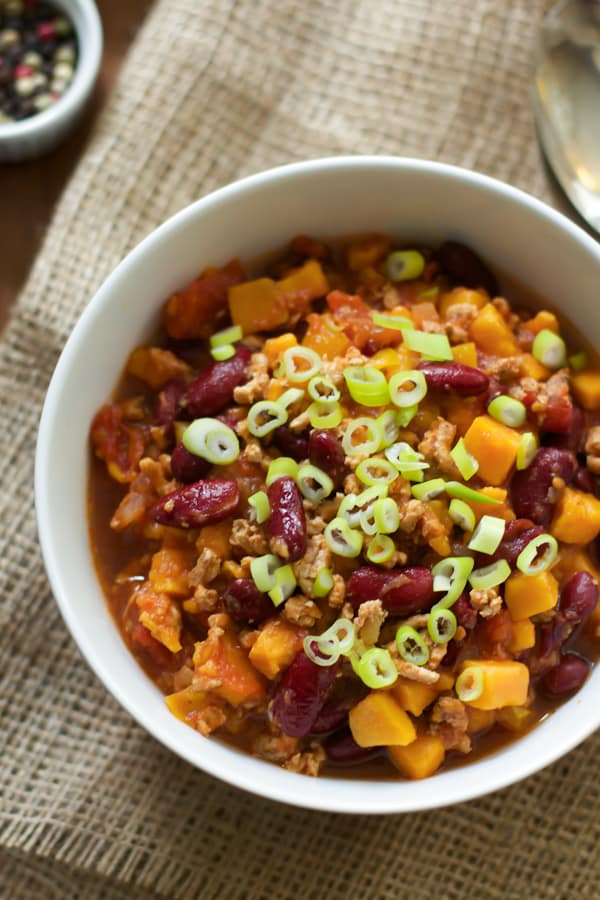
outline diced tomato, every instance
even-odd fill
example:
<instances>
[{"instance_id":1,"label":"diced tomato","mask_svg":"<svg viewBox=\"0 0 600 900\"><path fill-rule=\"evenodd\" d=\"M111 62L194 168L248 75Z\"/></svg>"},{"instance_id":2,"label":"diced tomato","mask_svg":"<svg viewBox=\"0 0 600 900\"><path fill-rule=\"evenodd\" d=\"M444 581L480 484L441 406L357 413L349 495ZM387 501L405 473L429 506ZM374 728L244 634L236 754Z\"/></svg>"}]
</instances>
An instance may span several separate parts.
<instances>
[{"instance_id":1,"label":"diced tomato","mask_svg":"<svg viewBox=\"0 0 600 900\"><path fill-rule=\"evenodd\" d=\"M334 290L328 294L326 300L335 322L343 327L343 331L353 344L361 350L368 348L369 353L375 353L380 348L399 344L402 340L401 331L394 329L386 329L375 325L372 318L372 310L359 295L351 295L339 290Z\"/></svg>"},{"instance_id":2,"label":"diced tomato","mask_svg":"<svg viewBox=\"0 0 600 900\"><path fill-rule=\"evenodd\" d=\"M166 302L165 321L167 331L170 337L180 340L186 340L207 338L217 330L220 320L224 318L228 307L228 288L244 282L245 274L239 260L233 259L221 268L208 268L184 290L176 293Z\"/></svg>"},{"instance_id":3,"label":"diced tomato","mask_svg":"<svg viewBox=\"0 0 600 900\"><path fill-rule=\"evenodd\" d=\"M105 461L110 475L118 482L125 483L131 482L137 474L137 466L144 452L144 436L141 429L124 423L123 409L118 404L106 405L102 407L96 415L92 423L90 437L93 448L97 456Z\"/></svg>"}]
</instances>

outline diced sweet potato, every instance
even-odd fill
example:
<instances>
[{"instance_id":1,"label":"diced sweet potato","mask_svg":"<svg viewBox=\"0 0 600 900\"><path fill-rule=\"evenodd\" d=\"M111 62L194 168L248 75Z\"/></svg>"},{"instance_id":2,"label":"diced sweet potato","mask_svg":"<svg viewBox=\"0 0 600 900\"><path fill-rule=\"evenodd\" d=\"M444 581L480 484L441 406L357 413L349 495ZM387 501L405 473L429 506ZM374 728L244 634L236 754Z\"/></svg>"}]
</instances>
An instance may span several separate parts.
<instances>
[{"instance_id":1,"label":"diced sweet potato","mask_svg":"<svg viewBox=\"0 0 600 900\"><path fill-rule=\"evenodd\" d=\"M477 460L479 464L478 475L486 482L491 485L498 486L504 483L514 465L520 441L520 434L513 429L499 422L487 415L483 415L475 418L465 435L464 440L467 449Z\"/></svg>"},{"instance_id":2,"label":"diced sweet potato","mask_svg":"<svg viewBox=\"0 0 600 900\"><path fill-rule=\"evenodd\" d=\"M406 777L413 779L421 779L433 775L443 763L445 756L445 750L443 742L439 735L422 735L406 746L390 746L388 750L391 760Z\"/></svg>"},{"instance_id":3,"label":"diced sweet potato","mask_svg":"<svg viewBox=\"0 0 600 900\"><path fill-rule=\"evenodd\" d=\"M190 686L166 696L165 700L170 711L173 714L180 720L185 722L186 718L189 713L201 710L206 705L208 694L204 691L198 691Z\"/></svg>"},{"instance_id":4,"label":"diced sweet potato","mask_svg":"<svg viewBox=\"0 0 600 900\"><path fill-rule=\"evenodd\" d=\"M466 501L475 514L477 523L484 515L492 515L495 517L502 518L508 522L515 518L515 514L510 507L508 500L508 493L506 489L497 487L486 486L479 491L491 498L502 502L493 505L477 501Z\"/></svg>"},{"instance_id":5,"label":"diced sweet potato","mask_svg":"<svg viewBox=\"0 0 600 900\"><path fill-rule=\"evenodd\" d=\"M397 349L389 347L380 350L370 358L369 363L370 366L378 369L383 370L393 367L397 367L399 364L399 359Z\"/></svg>"},{"instance_id":6,"label":"diced sweet potato","mask_svg":"<svg viewBox=\"0 0 600 900\"><path fill-rule=\"evenodd\" d=\"M535 627L533 622L529 619L525 619L512 622L511 629L511 637L507 645L507 648L511 654L516 654L531 648L535 645Z\"/></svg>"},{"instance_id":7,"label":"diced sweet potato","mask_svg":"<svg viewBox=\"0 0 600 900\"><path fill-rule=\"evenodd\" d=\"M511 330L496 307L489 302L480 311L472 323L470 329L470 334L479 349L488 354L503 357L513 356L519 352L518 346Z\"/></svg>"},{"instance_id":8,"label":"diced sweet potato","mask_svg":"<svg viewBox=\"0 0 600 900\"><path fill-rule=\"evenodd\" d=\"M529 618L542 612L549 611L555 607L558 599L558 583L549 570L535 575L527 575L520 573L513 573L505 583L505 602L513 622L513 628L515 623Z\"/></svg>"},{"instance_id":9,"label":"diced sweet potato","mask_svg":"<svg viewBox=\"0 0 600 900\"><path fill-rule=\"evenodd\" d=\"M400 676L391 690L394 697L399 703L403 710L411 713L415 716L420 716L424 709L432 703L438 695L437 686L423 684Z\"/></svg>"},{"instance_id":10,"label":"diced sweet potato","mask_svg":"<svg viewBox=\"0 0 600 900\"><path fill-rule=\"evenodd\" d=\"M566 543L581 544L587 544L594 540L600 531L600 501L592 494L579 491L566 487L562 492L556 505L554 516L551 527L551 532L557 539Z\"/></svg>"},{"instance_id":11,"label":"diced sweet potato","mask_svg":"<svg viewBox=\"0 0 600 900\"><path fill-rule=\"evenodd\" d=\"M309 259L301 266L288 273L286 277L277 282L276 289L278 297L282 298L289 312L298 313L306 312L311 301L323 296L329 291L329 284L320 264L317 260Z\"/></svg>"},{"instance_id":12,"label":"diced sweet potato","mask_svg":"<svg viewBox=\"0 0 600 900\"><path fill-rule=\"evenodd\" d=\"M583 371L571 374L571 387L574 395L579 404L585 409L591 411L595 411L600 409L600 370L588 368Z\"/></svg>"},{"instance_id":13,"label":"diced sweet potato","mask_svg":"<svg viewBox=\"0 0 600 900\"><path fill-rule=\"evenodd\" d=\"M289 311L284 298L278 293L276 281L269 278L261 278L229 288L229 306L232 322L242 328L244 335L252 334L258 331L271 331L286 323L289 318Z\"/></svg>"},{"instance_id":14,"label":"diced sweet potato","mask_svg":"<svg viewBox=\"0 0 600 900\"><path fill-rule=\"evenodd\" d=\"M559 333L559 325L557 317L549 311L545 310L541 310L532 318L523 323L524 328L536 335L542 330L547 329L552 331L557 334Z\"/></svg>"},{"instance_id":15,"label":"diced sweet potato","mask_svg":"<svg viewBox=\"0 0 600 900\"><path fill-rule=\"evenodd\" d=\"M492 710L510 706L523 706L527 699L529 684L529 669L522 663L511 660L492 660L479 659L465 661L462 666L461 672L472 667L477 667L483 675L483 692L477 700L467 701L469 706L483 710Z\"/></svg>"},{"instance_id":16,"label":"diced sweet potato","mask_svg":"<svg viewBox=\"0 0 600 900\"><path fill-rule=\"evenodd\" d=\"M596 581L600 584L600 572L585 549L572 545L565 546L561 546L557 560L553 568L553 572L559 581L559 582L566 581L568 577L580 571L588 571Z\"/></svg>"},{"instance_id":17,"label":"diced sweet potato","mask_svg":"<svg viewBox=\"0 0 600 900\"><path fill-rule=\"evenodd\" d=\"M231 519L227 519L218 523L210 525L203 526L200 531L196 544L197 549L199 553L204 549L209 549L217 555L222 560L227 560L231 555L231 549L230 540L232 524Z\"/></svg>"},{"instance_id":18,"label":"diced sweet potato","mask_svg":"<svg viewBox=\"0 0 600 900\"><path fill-rule=\"evenodd\" d=\"M339 330L329 315L312 314L307 315L308 329L302 341L302 345L316 351L322 358L331 359L337 356L343 356L350 346L350 341L343 331Z\"/></svg>"},{"instance_id":19,"label":"diced sweet potato","mask_svg":"<svg viewBox=\"0 0 600 900\"><path fill-rule=\"evenodd\" d=\"M473 306L477 309L481 309L489 303L489 297L484 291L478 290L474 290L462 287L457 287L441 295L439 303L439 311L442 318L446 317L448 312L453 306L465 304Z\"/></svg>"},{"instance_id":20,"label":"diced sweet potato","mask_svg":"<svg viewBox=\"0 0 600 900\"><path fill-rule=\"evenodd\" d=\"M349 724L354 739L360 747L386 746L405 746L416 739L416 732L412 721L390 692L384 691L372 691L369 695L357 704L349 713Z\"/></svg>"},{"instance_id":21,"label":"diced sweet potato","mask_svg":"<svg viewBox=\"0 0 600 900\"><path fill-rule=\"evenodd\" d=\"M455 676L449 671L439 671L439 678L435 685L436 693L440 693L451 690L455 682Z\"/></svg>"},{"instance_id":22,"label":"diced sweet potato","mask_svg":"<svg viewBox=\"0 0 600 900\"><path fill-rule=\"evenodd\" d=\"M188 575L192 562L189 552L175 547L163 547L153 555L148 578L155 591L182 597L188 596L190 592L188 581Z\"/></svg>"},{"instance_id":23,"label":"diced sweet potato","mask_svg":"<svg viewBox=\"0 0 600 900\"><path fill-rule=\"evenodd\" d=\"M261 628L258 636L249 653L249 658L253 666L269 679L274 679L285 669L289 666L302 646L306 631L297 627L282 619L270 619Z\"/></svg>"},{"instance_id":24,"label":"diced sweet potato","mask_svg":"<svg viewBox=\"0 0 600 900\"><path fill-rule=\"evenodd\" d=\"M523 353L520 358L520 376L533 378L537 381L546 381L550 376L552 371L543 366L531 353Z\"/></svg>"},{"instance_id":25,"label":"diced sweet potato","mask_svg":"<svg viewBox=\"0 0 600 900\"><path fill-rule=\"evenodd\" d=\"M352 243L348 246L347 253L347 261L348 267L352 272L357 272L374 265L388 253L390 245L390 238L383 235L373 235Z\"/></svg>"},{"instance_id":26,"label":"diced sweet potato","mask_svg":"<svg viewBox=\"0 0 600 900\"><path fill-rule=\"evenodd\" d=\"M232 705L236 706L250 701L263 699L265 692L265 685L263 679L250 662L247 653L240 645L235 634L231 630L219 630L204 641L195 644L193 660L195 669L195 677L206 678L209 683L216 682L211 690Z\"/></svg>"},{"instance_id":27,"label":"diced sweet potato","mask_svg":"<svg viewBox=\"0 0 600 900\"><path fill-rule=\"evenodd\" d=\"M458 363L476 368L478 363L476 346L474 342L471 341L455 345L452 347L454 361Z\"/></svg>"},{"instance_id":28,"label":"diced sweet potato","mask_svg":"<svg viewBox=\"0 0 600 900\"><path fill-rule=\"evenodd\" d=\"M472 734L476 734L489 728L494 724L497 715L495 711L491 710L481 710L470 706L467 707L468 719L468 732Z\"/></svg>"},{"instance_id":29,"label":"diced sweet potato","mask_svg":"<svg viewBox=\"0 0 600 900\"><path fill-rule=\"evenodd\" d=\"M190 366L169 350L157 347L139 347L132 352L127 363L127 372L145 382L155 391L162 389L169 381L176 379L185 379L191 371Z\"/></svg>"},{"instance_id":30,"label":"diced sweet potato","mask_svg":"<svg viewBox=\"0 0 600 900\"><path fill-rule=\"evenodd\" d=\"M531 726L538 718L537 714L532 710L528 708L519 706L510 706L498 711L497 716L497 721L505 728L516 733L520 732Z\"/></svg>"},{"instance_id":31,"label":"diced sweet potato","mask_svg":"<svg viewBox=\"0 0 600 900\"><path fill-rule=\"evenodd\" d=\"M439 316L435 304L430 301L422 301L414 304L411 309L411 315L417 328L420 330L425 322L439 322Z\"/></svg>"},{"instance_id":32,"label":"diced sweet potato","mask_svg":"<svg viewBox=\"0 0 600 900\"><path fill-rule=\"evenodd\" d=\"M276 363L285 350L289 349L297 345L297 340L295 334L287 332L279 336L267 339L264 344L261 352L266 355L270 367L272 368Z\"/></svg>"}]
</instances>

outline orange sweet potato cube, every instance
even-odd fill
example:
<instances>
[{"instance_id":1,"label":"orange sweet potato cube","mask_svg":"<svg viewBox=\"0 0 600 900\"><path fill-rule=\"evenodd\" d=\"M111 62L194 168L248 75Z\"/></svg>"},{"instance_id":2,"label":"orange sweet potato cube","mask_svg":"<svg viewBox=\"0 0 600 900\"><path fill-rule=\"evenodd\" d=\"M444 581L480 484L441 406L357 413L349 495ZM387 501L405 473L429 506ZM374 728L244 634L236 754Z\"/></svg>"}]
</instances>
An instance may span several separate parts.
<instances>
[{"instance_id":1,"label":"orange sweet potato cube","mask_svg":"<svg viewBox=\"0 0 600 900\"><path fill-rule=\"evenodd\" d=\"M600 501L594 495L569 488L565 488L562 492L555 507L555 513L551 528L551 532L557 539L566 543L581 544L587 544L594 540L600 531Z\"/></svg>"},{"instance_id":2,"label":"orange sweet potato cube","mask_svg":"<svg viewBox=\"0 0 600 900\"><path fill-rule=\"evenodd\" d=\"M245 336L260 331L268 331L273 330L286 323L289 317L289 311L284 298L278 292L276 282L269 278L259 278L229 288L228 296L229 308L233 324L241 326Z\"/></svg>"},{"instance_id":3,"label":"orange sweet potato cube","mask_svg":"<svg viewBox=\"0 0 600 900\"><path fill-rule=\"evenodd\" d=\"M391 692L402 708L415 716L420 716L424 709L434 701L439 694L434 685L428 685L405 678L400 676L392 688Z\"/></svg>"},{"instance_id":4,"label":"orange sweet potato cube","mask_svg":"<svg viewBox=\"0 0 600 900\"><path fill-rule=\"evenodd\" d=\"M477 367L478 362L477 355L477 351L475 343L471 341L455 345L452 349L454 361L472 367Z\"/></svg>"},{"instance_id":5,"label":"orange sweet potato cube","mask_svg":"<svg viewBox=\"0 0 600 900\"><path fill-rule=\"evenodd\" d=\"M464 437L466 449L476 458L479 464L478 475L488 484L496 486L502 485L506 480L515 462L520 440L520 434L513 429L499 422L487 415L483 415L475 418Z\"/></svg>"},{"instance_id":6,"label":"orange sweet potato cube","mask_svg":"<svg viewBox=\"0 0 600 900\"><path fill-rule=\"evenodd\" d=\"M593 411L600 409L600 370L594 369L586 369L583 371L571 374L571 387L576 398L580 405L586 410Z\"/></svg>"},{"instance_id":7,"label":"orange sweet potato cube","mask_svg":"<svg viewBox=\"0 0 600 900\"><path fill-rule=\"evenodd\" d=\"M349 713L349 724L354 739L358 745L362 747L407 745L416 739L416 732L412 721L390 692L374 690L355 706Z\"/></svg>"},{"instance_id":8,"label":"orange sweet potato cube","mask_svg":"<svg viewBox=\"0 0 600 900\"><path fill-rule=\"evenodd\" d=\"M405 746L389 746L388 752L392 761L405 776L412 779L422 779L433 775L442 764L445 757L445 750L443 742L439 736L426 734L416 738L413 742Z\"/></svg>"},{"instance_id":9,"label":"orange sweet potato cube","mask_svg":"<svg viewBox=\"0 0 600 900\"><path fill-rule=\"evenodd\" d=\"M481 710L491 710L498 709L508 706L523 706L527 699L529 684L529 669L522 663L511 660L492 660L479 659L465 661L462 666L461 672L473 667L479 669L483 677L483 690L480 696L475 700L467 701L468 705Z\"/></svg>"},{"instance_id":10,"label":"orange sweet potato cube","mask_svg":"<svg viewBox=\"0 0 600 900\"><path fill-rule=\"evenodd\" d=\"M471 706L467 706L468 720L468 732L472 734L480 733L493 725L496 718L496 712L492 710L486 710L476 709Z\"/></svg>"},{"instance_id":11,"label":"orange sweet potato cube","mask_svg":"<svg viewBox=\"0 0 600 900\"><path fill-rule=\"evenodd\" d=\"M191 565L190 552L173 547L164 547L153 554L148 578L155 591L182 597L187 597L191 592L188 582L188 575Z\"/></svg>"},{"instance_id":12,"label":"orange sweet potato cube","mask_svg":"<svg viewBox=\"0 0 600 900\"><path fill-rule=\"evenodd\" d=\"M555 607L558 599L558 583L554 577L548 570L535 575L527 575L520 573L514 573L507 580L505 584L505 602L514 623L527 619L537 614L551 610Z\"/></svg>"},{"instance_id":13,"label":"orange sweet potato cube","mask_svg":"<svg viewBox=\"0 0 600 900\"><path fill-rule=\"evenodd\" d=\"M182 721L186 721L187 715L191 712L200 711L206 704L208 695L206 691L198 691L190 686L166 696L165 700L170 712Z\"/></svg>"},{"instance_id":14,"label":"orange sweet potato cube","mask_svg":"<svg viewBox=\"0 0 600 900\"><path fill-rule=\"evenodd\" d=\"M480 311L477 316L471 324L470 334L479 349L488 354L503 357L513 356L519 352L518 345L511 329L495 306L489 302Z\"/></svg>"},{"instance_id":15,"label":"orange sweet potato cube","mask_svg":"<svg viewBox=\"0 0 600 900\"><path fill-rule=\"evenodd\" d=\"M289 666L302 646L306 631L297 627L282 619L269 619L261 628L257 638L249 653L249 658L253 666L269 679L274 679L285 669Z\"/></svg>"},{"instance_id":16,"label":"orange sweet potato cube","mask_svg":"<svg viewBox=\"0 0 600 900\"><path fill-rule=\"evenodd\" d=\"M529 618L520 620L512 622L511 632L511 636L507 646L510 653L515 654L531 648L535 645L535 627L533 622Z\"/></svg>"}]
</instances>

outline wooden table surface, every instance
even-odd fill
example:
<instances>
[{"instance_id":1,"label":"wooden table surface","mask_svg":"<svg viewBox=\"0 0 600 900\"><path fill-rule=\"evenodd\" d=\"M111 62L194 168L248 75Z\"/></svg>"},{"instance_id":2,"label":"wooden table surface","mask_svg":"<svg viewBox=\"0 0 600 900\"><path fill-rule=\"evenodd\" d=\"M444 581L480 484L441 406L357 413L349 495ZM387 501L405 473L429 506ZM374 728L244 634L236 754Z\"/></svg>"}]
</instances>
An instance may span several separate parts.
<instances>
[{"instance_id":1,"label":"wooden table surface","mask_svg":"<svg viewBox=\"0 0 600 900\"><path fill-rule=\"evenodd\" d=\"M151 4L151 0L97 0L104 31L104 52L101 73L95 94L85 115L75 131L53 152L36 160L16 164L0 163L0 330L5 326L9 311L23 285L42 240L56 202L68 178L82 153L94 122L113 84L121 62L138 28Z\"/></svg>"}]
</instances>

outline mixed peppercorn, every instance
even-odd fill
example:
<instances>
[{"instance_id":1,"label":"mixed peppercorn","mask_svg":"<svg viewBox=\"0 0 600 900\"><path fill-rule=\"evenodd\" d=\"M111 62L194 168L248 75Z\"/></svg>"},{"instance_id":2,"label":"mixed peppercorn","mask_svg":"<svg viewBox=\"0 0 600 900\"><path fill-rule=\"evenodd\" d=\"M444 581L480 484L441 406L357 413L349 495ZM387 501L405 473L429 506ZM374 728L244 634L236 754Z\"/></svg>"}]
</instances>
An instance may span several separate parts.
<instances>
[{"instance_id":1,"label":"mixed peppercorn","mask_svg":"<svg viewBox=\"0 0 600 900\"><path fill-rule=\"evenodd\" d=\"M113 480L125 488L109 522L120 551L106 541L106 519L93 512L106 490L97 467L92 479L93 545L110 600L127 642L166 694L172 713L205 735L213 732L292 771L316 775L324 764L360 764L384 757L409 778L430 776L454 753L470 754L481 735L521 734L538 722L553 703L583 685L591 666L580 641L600 637L596 562L589 547L600 531L600 506L592 474L600 474L600 376L583 351L569 356L554 314L517 312L499 295L494 276L470 249L450 241L438 249L395 249L391 239L379 235L331 246L302 236L261 277L248 279L239 262L208 270L165 304L166 346L138 347L129 358L127 387L119 401L101 408L91 427L92 446Z\"/></svg>"}]
</instances>

